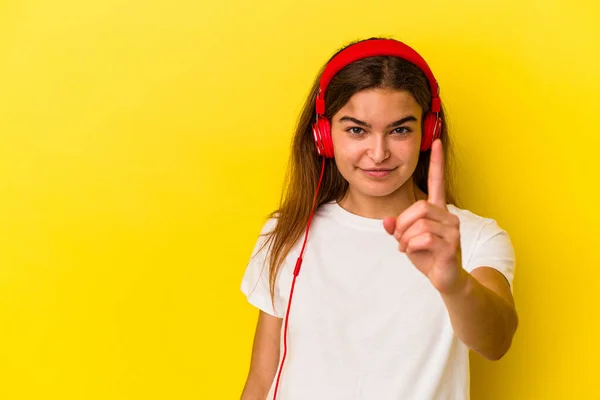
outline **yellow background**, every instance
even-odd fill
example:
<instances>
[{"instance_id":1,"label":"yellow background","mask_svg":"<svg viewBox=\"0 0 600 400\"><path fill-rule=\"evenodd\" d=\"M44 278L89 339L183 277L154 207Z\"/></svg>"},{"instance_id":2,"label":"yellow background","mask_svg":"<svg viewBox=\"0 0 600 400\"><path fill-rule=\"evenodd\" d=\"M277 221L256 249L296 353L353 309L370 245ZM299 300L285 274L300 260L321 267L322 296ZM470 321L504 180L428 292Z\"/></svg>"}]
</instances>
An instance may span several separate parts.
<instances>
[{"instance_id":1,"label":"yellow background","mask_svg":"<svg viewBox=\"0 0 600 400\"><path fill-rule=\"evenodd\" d=\"M599 399L598 364L600 357L598 305L600 271L598 194L600 10L594 1L360 1L147 1L3 0L0 6L0 399L236 399L246 377L256 313L239 291L240 280L264 216L277 205L293 125L318 68L336 49L353 40L378 35L391 36L411 44L427 59L440 82L460 163L458 191L465 208L496 219L511 235L518 255L515 295L521 320L512 350L496 364L473 356L473 399Z\"/></svg>"}]
</instances>

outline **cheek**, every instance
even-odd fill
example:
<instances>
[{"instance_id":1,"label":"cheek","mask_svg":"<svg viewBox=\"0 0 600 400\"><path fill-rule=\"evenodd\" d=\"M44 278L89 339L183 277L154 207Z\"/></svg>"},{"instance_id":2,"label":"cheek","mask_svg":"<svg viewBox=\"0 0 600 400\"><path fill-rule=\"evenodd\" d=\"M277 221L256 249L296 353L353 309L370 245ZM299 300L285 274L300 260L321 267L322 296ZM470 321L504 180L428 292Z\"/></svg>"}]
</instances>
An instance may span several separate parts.
<instances>
[{"instance_id":1,"label":"cheek","mask_svg":"<svg viewBox=\"0 0 600 400\"><path fill-rule=\"evenodd\" d=\"M410 137L400 141L392 141L390 147L392 154L398 158L405 161L405 163L410 163L418 161L420 154L420 132L416 132L410 136Z\"/></svg>"},{"instance_id":2,"label":"cheek","mask_svg":"<svg viewBox=\"0 0 600 400\"><path fill-rule=\"evenodd\" d=\"M339 164L338 169L347 169L356 165L360 159L365 150L359 141L351 140L347 138L333 136L334 154L335 158Z\"/></svg>"},{"instance_id":3,"label":"cheek","mask_svg":"<svg viewBox=\"0 0 600 400\"><path fill-rule=\"evenodd\" d=\"M418 160L420 151L418 144L414 146L414 143L401 142L390 148L391 152L395 158L402 160L406 163L410 163L414 160Z\"/></svg>"}]
</instances>

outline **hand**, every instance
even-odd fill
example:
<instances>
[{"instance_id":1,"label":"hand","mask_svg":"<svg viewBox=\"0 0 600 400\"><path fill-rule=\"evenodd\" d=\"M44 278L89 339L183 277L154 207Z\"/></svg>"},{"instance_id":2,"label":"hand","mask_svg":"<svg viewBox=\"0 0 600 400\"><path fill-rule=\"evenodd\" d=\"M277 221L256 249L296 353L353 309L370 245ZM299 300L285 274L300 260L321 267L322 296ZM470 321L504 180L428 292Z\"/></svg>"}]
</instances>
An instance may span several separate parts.
<instances>
[{"instance_id":1,"label":"hand","mask_svg":"<svg viewBox=\"0 0 600 400\"><path fill-rule=\"evenodd\" d=\"M386 217L383 222L385 230L399 241L399 250L405 252L415 267L427 277L438 291L444 294L450 294L460 290L466 283L468 274L462 267L459 222L458 217L448 211L445 198L444 181L444 158L441 140L437 139L432 145L428 181L428 201L420 200L413 204L397 217Z\"/></svg>"}]
</instances>

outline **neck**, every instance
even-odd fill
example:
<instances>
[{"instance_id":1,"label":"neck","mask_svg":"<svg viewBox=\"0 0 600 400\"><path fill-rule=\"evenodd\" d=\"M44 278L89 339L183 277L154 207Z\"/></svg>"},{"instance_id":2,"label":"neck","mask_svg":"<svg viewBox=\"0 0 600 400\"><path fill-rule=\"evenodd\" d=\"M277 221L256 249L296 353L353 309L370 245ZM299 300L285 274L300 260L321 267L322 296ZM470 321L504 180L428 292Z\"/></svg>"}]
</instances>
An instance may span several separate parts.
<instances>
[{"instance_id":1,"label":"neck","mask_svg":"<svg viewBox=\"0 0 600 400\"><path fill-rule=\"evenodd\" d=\"M341 207L354 214L367 218L378 219L382 219L399 215L418 200L427 199L427 195L414 185L412 178L396 191L386 196L370 196L355 192L350 187L345 195L339 203Z\"/></svg>"}]
</instances>

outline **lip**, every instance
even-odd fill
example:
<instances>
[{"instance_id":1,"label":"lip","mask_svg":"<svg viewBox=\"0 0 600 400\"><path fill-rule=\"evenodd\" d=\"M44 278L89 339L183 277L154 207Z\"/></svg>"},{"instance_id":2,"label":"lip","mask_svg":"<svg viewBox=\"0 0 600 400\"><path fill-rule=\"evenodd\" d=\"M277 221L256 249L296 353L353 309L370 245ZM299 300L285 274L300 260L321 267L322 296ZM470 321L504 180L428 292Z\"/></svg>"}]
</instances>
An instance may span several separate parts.
<instances>
[{"instance_id":1,"label":"lip","mask_svg":"<svg viewBox=\"0 0 600 400\"><path fill-rule=\"evenodd\" d=\"M382 178L387 176L396 168L389 169L377 168L375 169L361 169L365 174L371 177L380 178Z\"/></svg>"}]
</instances>

